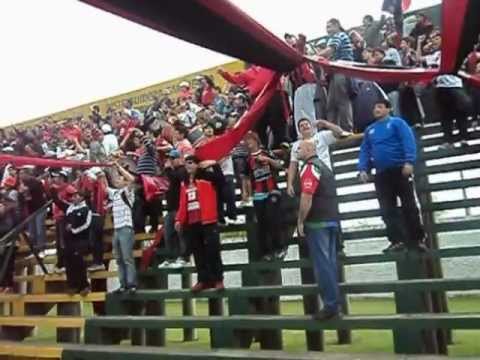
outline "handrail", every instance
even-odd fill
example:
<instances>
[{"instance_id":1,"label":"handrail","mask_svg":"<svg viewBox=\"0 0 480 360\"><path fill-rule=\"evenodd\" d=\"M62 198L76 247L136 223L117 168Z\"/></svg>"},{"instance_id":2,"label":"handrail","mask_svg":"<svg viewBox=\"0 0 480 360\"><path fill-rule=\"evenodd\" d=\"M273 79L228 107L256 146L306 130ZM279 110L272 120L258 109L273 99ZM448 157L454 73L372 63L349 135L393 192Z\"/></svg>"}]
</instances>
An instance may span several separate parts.
<instances>
[{"instance_id":1,"label":"handrail","mask_svg":"<svg viewBox=\"0 0 480 360\"><path fill-rule=\"evenodd\" d=\"M14 227L6 234L0 239L0 246L4 246L5 248L10 245L10 240L20 233L28 224L31 221L40 213L47 208L53 203L53 200L50 200L40 208L30 215L25 219ZM10 258L13 254L14 246L10 246L7 253L0 270L0 283L3 281ZM43 263L42 259L39 257L37 252L33 250L33 248L28 237L26 236L27 242L33 253L44 274L48 274L48 271Z\"/></svg>"}]
</instances>

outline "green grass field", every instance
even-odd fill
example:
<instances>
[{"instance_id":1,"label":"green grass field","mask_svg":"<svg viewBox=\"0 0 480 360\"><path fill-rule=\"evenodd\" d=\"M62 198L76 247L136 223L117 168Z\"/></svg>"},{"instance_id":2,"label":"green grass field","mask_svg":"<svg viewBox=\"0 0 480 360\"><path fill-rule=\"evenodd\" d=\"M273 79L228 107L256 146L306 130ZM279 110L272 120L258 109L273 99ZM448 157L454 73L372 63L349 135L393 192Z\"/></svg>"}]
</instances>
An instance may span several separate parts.
<instances>
[{"instance_id":1,"label":"green grass field","mask_svg":"<svg viewBox=\"0 0 480 360\"><path fill-rule=\"evenodd\" d=\"M332 331L326 331L326 351L342 353L373 353L378 352L393 353L393 340L391 331L379 330L355 330L352 335L353 340L351 345L336 345L336 333ZM453 331L453 344L448 348L451 356L480 356L480 330L470 331ZM393 299L380 298L376 299L353 298L350 302L351 314L388 314L395 313L395 307ZM198 340L191 342L183 342L183 330L173 329L167 331L168 346L174 348L193 349L198 348L209 349L209 332L205 329L198 330ZM480 297L476 296L450 298L449 305L451 312L478 312L480 305ZM295 352L301 352L306 351L304 331L283 331L284 350ZM29 342L55 342L55 329L44 328L38 331L36 336L25 340ZM301 301L283 301L282 306L282 314L288 315L304 313ZM181 304L177 302L168 302L166 311L168 315L181 315ZM207 303L198 301L197 306L197 315L208 315ZM91 308L86 308L85 313L91 313ZM257 342L252 349L258 348Z\"/></svg>"}]
</instances>

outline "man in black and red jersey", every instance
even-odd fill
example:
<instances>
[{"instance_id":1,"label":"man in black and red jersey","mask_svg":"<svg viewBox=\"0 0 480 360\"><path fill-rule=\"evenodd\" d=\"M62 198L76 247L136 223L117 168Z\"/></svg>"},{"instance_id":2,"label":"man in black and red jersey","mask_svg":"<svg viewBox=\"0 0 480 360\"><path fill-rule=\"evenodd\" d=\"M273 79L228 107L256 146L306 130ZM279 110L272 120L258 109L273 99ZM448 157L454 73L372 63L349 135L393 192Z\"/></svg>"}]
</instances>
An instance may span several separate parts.
<instances>
[{"instance_id":1,"label":"man in black and red jersey","mask_svg":"<svg viewBox=\"0 0 480 360\"><path fill-rule=\"evenodd\" d=\"M188 155L185 159L185 166L188 176L181 184L179 206L176 216L175 228L177 232L183 231L183 235L187 238L191 245L198 276L198 283L191 288L192 292L198 292L205 289L212 288L219 290L224 290L223 273L218 225L217 189L223 180L223 175L218 164L211 161L205 161L201 163L195 155Z\"/></svg>"},{"instance_id":2,"label":"man in black and red jersey","mask_svg":"<svg viewBox=\"0 0 480 360\"><path fill-rule=\"evenodd\" d=\"M281 203L281 193L277 185L275 178L275 172L282 168L282 162L276 159L266 151L261 148L261 142L258 135L253 132L249 132L245 137L245 141L249 151L249 157L247 163L247 174L250 178L252 183L253 201L257 219L257 236L260 246L261 255L263 259L269 261L277 258L282 260L285 256L287 251L284 245L282 227L282 218L279 210Z\"/></svg>"}]
</instances>

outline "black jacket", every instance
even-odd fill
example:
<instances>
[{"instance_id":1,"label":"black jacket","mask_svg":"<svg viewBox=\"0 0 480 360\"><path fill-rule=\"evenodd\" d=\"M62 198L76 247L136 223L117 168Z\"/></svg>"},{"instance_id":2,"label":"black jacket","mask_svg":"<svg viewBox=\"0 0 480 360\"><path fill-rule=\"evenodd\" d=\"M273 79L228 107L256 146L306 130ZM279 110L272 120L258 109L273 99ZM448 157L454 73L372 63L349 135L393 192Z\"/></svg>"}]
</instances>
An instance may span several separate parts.
<instances>
[{"instance_id":1,"label":"black jacket","mask_svg":"<svg viewBox=\"0 0 480 360\"><path fill-rule=\"evenodd\" d=\"M65 213L65 222L71 226L71 236L72 240L77 241L88 241L89 238L90 228L92 217L92 213L90 209L87 205L85 201L82 202L77 205L68 203L61 200L57 198L54 199L56 205L60 207Z\"/></svg>"},{"instance_id":2,"label":"black jacket","mask_svg":"<svg viewBox=\"0 0 480 360\"><path fill-rule=\"evenodd\" d=\"M166 168L165 173L169 181L169 187L166 193L167 211L174 211L178 210L179 205L180 191L181 182L187 178L187 174L186 170L184 166L182 166L175 168Z\"/></svg>"}]
</instances>

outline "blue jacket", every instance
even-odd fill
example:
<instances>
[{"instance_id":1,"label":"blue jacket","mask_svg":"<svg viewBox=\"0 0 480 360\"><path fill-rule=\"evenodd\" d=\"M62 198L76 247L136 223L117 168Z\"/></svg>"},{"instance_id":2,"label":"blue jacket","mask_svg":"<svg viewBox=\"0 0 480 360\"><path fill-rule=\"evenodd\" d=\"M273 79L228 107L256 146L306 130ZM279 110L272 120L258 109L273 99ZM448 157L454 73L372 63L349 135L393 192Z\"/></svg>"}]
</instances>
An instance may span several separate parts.
<instances>
[{"instance_id":1,"label":"blue jacket","mask_svg":"<svg viewBox=\"0 0 480 360\"><path fill-rule=\"evenodd\" d=\"M414 164L416 160L416 143L414 135L411 129L403 119L396 117L389 117L384 120L377 120L365 130L359 156L358 170L367 172L375 167L378 173L390 168L403 166L406 163Z\"/></svg>"}]
</instances>

